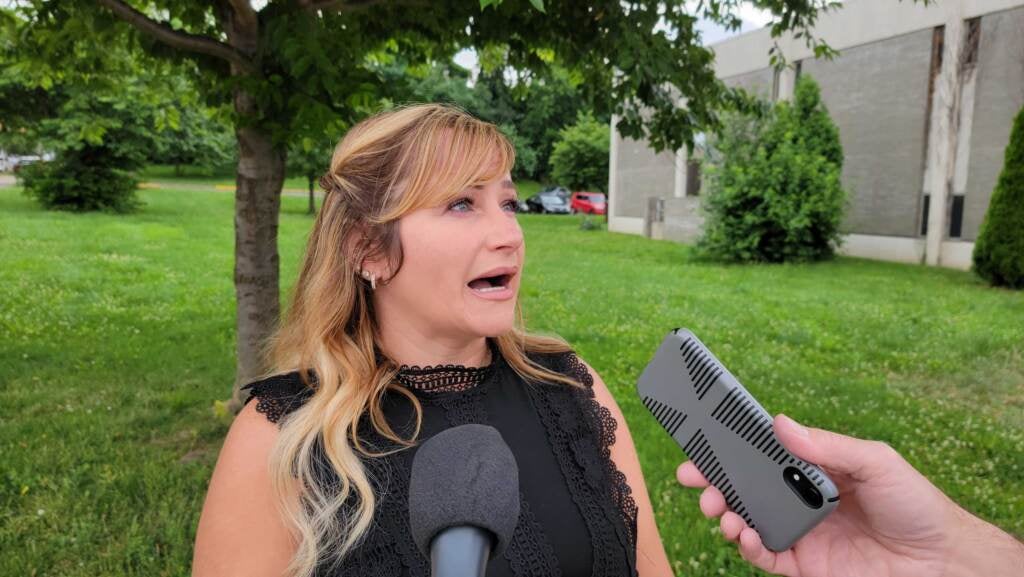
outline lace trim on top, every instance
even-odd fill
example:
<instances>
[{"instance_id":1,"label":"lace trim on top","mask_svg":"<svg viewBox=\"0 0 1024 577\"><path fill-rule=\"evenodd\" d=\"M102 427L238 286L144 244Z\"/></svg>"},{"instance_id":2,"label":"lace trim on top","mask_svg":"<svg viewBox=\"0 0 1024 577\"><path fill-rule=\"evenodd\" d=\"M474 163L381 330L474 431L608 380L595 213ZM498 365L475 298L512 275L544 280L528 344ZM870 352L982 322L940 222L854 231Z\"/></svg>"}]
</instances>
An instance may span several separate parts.
<instances>
[{"instance_id":1,"label":"lace trim on top","mask_svg":"<svg viewBox=\"0 0 1024 577\"><path fill-rule=\"evenodd\" d=\"M303 405L313 395L313 388L307 387L301 380L296 372L286 374L276 375L263 380L254 382L242 387L243 391L250 389L251 395L245 400L246 404L254 398L258 400L255 411L265 415L269 422L277 423L286 415ZM311 376L311 385L315 386L315 377Z\"/></svg>"},{"instance_id":2,"label":"lace trim on top","mask_svg":"<svg viewBox=\"0 0 1024 577\"><path fill-rule=\"evenodd\" d=\"M415 365L401 365L396 378L402 385L408 388L424 392L436 393L459 392L470 390L487 380L493 371L498 352L495 345L488 341L488 346L491 352L491 361L487 366L469 367L459 364L441 364L422 367Z\"/></svg>"},{"instance_id":3,"label":"lace trim on top","mask_svg":"<svg viewBox=\"0 0 1024 577\"><path fill-rule=\"evenodd\" d=\"M492 371L492 366L474 367L466 367L462 365L440 365L424 367L402 365L396 378L401 384L408 388L426 392L450 392L465 391L473 388L486 380Z\"/></svg>"},{"instance_id":4,"label":"lace trim on top","mask_svg":"<svg viewBox=\"0 0 1024 577\"><path fill-rule=\"evenodd\" d=\"M626 478L611 458L611 447L615 442L616 421L608 408L603 406L596 400L593 389L593 379L586 367L573 352L555 354L551 368L557 372L570 376L583 385L583 389L572 390L565 394L532 394L553 442L561 445L562 449L556 452L568 481L568 486L590 529L594 558L594 577L636 575L635 556L637 537L637 507ZM623 560L614 554L616 541L628 553L627 566L621 566ZM617 514L622 521L617 528L603 521L610 514ZM566 403L575 403L580 407L583 418L581 422ZM595 499L594 494L605 490L608 500Z\"/></svg>"}]
</instances>

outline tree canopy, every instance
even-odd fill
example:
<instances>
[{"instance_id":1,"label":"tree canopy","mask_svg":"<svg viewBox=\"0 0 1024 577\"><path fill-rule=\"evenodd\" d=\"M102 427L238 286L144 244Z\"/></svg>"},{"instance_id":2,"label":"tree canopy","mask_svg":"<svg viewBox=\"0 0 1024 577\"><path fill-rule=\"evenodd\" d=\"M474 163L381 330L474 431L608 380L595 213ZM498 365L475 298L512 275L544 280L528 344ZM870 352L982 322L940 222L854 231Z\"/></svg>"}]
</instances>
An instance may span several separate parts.
<instances>
[{"instance_id":1,"label":"tree canopy","mask_svg":"<svg viewBox=\"0 0 1024 577\"><path fill-rule=\"evenodd\" d=\"M460 48L473 47L497 69L509 70L525 80L559 65L569 72L598 115L615 114L622 135L647 139L655 149L676 149L716 122L716 109L735 95L715 79L711 51L700 44L696 22L701 16L735 29L740 23L736 0L707 0L689 8L682 1L560 0L271 0L258 9L248 0L134 0L60 1L28 0L6 9L28 24L19 29L15 42L33 52L42 78L62 74L70 62L79 68L75 74L111 74L104 60L108 46L120 46L153 60L192 66L199 89L210 106L231 104L239 154L236 184L236 283L238 326L238 386L262 372L260 348L279 318L277 224L288 146L301 136L340 135L350 125L370 113L385 94L386 86L379 63L398 54L413 66L449 59ZM836 4L830 0L753 0L752 4L775 13L772 35L795 29L819 52L825 50L809 31L819 11ZM242 406L237 391L233 408Z\"/></svg>"}]
</instances>

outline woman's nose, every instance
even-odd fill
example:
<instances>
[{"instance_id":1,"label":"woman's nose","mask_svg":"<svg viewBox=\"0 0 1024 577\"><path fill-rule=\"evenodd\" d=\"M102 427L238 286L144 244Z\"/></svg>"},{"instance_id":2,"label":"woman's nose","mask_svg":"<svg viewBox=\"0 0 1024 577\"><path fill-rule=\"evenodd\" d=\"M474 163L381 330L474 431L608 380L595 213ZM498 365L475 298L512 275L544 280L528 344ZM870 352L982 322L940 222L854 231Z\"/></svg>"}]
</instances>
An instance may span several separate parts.
<instances>
[{"instance_id":1,"label":"woman's nose","mask_svg":"<svg viewBox=\"0 0 1024 577\"><path fill-rule=\"evenodd\" d=\"M488 224L489 244L491 248L496 249L507 248L518 249L523 241L523 236L521 228L517 220L515 213L511 213L503 208L499 208L491 213L495 215L490 218Z\"/></svg>"}]
</instances>

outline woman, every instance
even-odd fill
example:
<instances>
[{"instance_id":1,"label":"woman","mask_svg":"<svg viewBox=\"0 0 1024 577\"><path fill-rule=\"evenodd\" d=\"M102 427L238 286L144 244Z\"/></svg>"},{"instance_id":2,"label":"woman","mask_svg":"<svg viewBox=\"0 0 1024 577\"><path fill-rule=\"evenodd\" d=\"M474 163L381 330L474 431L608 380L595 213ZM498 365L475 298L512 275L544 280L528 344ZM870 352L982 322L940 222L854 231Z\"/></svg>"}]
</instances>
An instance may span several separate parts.
<instances>
[{"instance_id":1,"label":"woman","mask_svg":"<svg viewBox=\"0 0 1024 577\"><path fill-rule=\"evenodd\" d=\"M409 532L407 502L409 468L418 443L447 428L470 422L495 426L513 451L520 470L521 516L508 548L488 564L488 576L648 576L672 574L657 531L634 446L621 412L599 376L560 339L525 333L517 299L525 255L524 238L516 219L517 193L509 175L514 149L495 127L448 106L422 104L382 113L353 127L335 150L329 171L320 182L327 193L311 235L285 322L271 343L269 376L247 386L253 395L230 429L213 475L197 532L194 575L429 575L429 561L417 550Z\"/></svg>"}]
</instances>

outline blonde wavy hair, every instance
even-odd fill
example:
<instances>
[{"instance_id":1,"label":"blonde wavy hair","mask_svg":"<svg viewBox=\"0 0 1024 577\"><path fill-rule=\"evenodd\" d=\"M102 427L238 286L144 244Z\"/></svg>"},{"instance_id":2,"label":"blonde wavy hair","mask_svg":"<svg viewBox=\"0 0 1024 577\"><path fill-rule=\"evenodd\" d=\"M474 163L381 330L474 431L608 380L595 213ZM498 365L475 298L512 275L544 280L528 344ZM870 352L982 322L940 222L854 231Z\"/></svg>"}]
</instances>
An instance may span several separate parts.
<instances>
[{"instance_id":1,"label":"blonde wavy hair","mask_svg":"<svg viewBox=\"0 0 1024 577\"><path fill-rule=\"evenodd\" d=\"M412 211L452 201L467 187L502 177L514 164L514 148L495 126L480 120L459 109L443 105L430 104L403 107L380 113L354 126L335 148L328 172L320 180L326 196L311 233L284 321L267 345L268 375L299 371L312 397L284 420L270 460L271 477L281 511L298 545L288 571L299 577L311 576L319 565L339 563L358 543L373 524L376 499L363 460L387 455L369 451L357 434L360 417L367 414L375 430L403 450L415 444L422 420L422 408L413 394L392 382L399 368L379 352L379 338L370 285L358 275L365 258L383 259L394 274L401 268L402 254L397 228L402 217ZM527 353L553 353L571 350L561 338L526 333L521 307L517 301L515 327L493 339L507 364L528 382L544 382L580 386L574 379L548 370L528 358ZM402 438L387 423L380 404L388 390L405 396L415 408L416 428L411 438ZM316 470L315 459L326 459L339 480L324 487L323 473Z\"/></svg>"}]
</instances>

